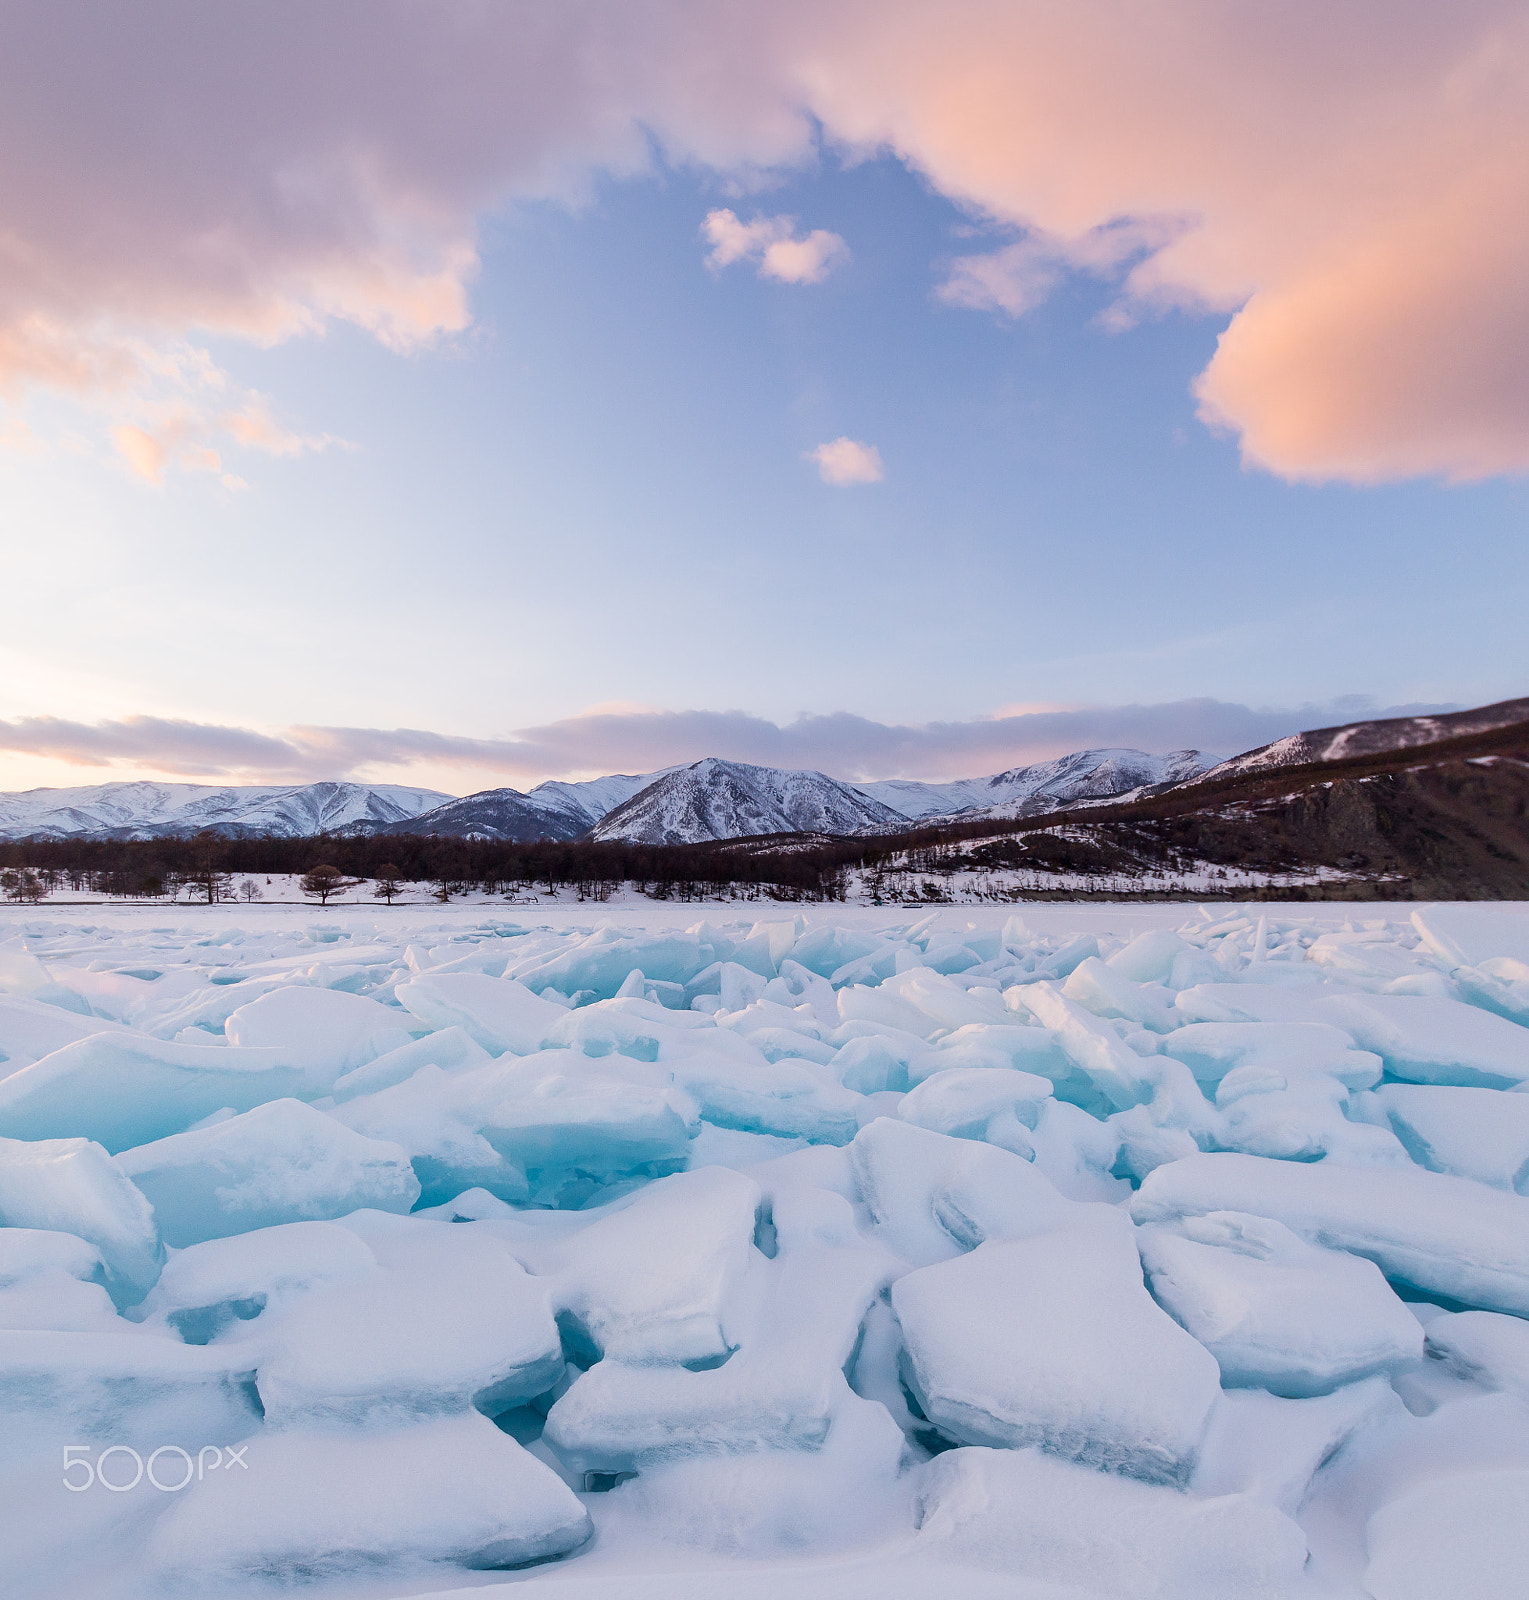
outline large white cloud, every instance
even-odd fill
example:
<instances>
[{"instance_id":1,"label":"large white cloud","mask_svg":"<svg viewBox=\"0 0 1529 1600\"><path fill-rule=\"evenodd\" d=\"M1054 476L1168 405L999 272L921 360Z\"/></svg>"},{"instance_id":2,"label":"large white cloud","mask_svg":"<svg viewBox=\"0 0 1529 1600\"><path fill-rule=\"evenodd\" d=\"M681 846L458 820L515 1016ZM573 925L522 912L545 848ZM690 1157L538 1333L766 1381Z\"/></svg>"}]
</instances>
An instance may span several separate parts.
<instances>
[{"instance_id":1,"label":"large white cloud","mask_svg":"<svg viewBox=\"0 0 1529 1600\"><path fill-rule=\"evenodd\" d=\"M672 157L726 170L792 162L810 150L815 128L850 147L893 149L942 192L1017 232L1007 253L956 264L949 295L1020 312L1060 271L1128 269L1118 321L1178 303L1235 313L1197 388L1206 421L1238 433L1247 459L1291 477L1369 482L1427 472L1461 480L1529 468L1529 19L1521 0L1289 0L1278 6L1211 0L786 0L579 0L423 5L401 0L270 1L257 7L82 0L72 6L10 5L0 20L0 384L12 396L36 384L88 395L142 393L150 344L212 332L272 341L348 319L398 347L461 330L470 320L477 217L517 196L573 192L593 168L639 170L656 141ZM1124 226L1136 254L1100 257Z\"/></svg>"}]
</instances>

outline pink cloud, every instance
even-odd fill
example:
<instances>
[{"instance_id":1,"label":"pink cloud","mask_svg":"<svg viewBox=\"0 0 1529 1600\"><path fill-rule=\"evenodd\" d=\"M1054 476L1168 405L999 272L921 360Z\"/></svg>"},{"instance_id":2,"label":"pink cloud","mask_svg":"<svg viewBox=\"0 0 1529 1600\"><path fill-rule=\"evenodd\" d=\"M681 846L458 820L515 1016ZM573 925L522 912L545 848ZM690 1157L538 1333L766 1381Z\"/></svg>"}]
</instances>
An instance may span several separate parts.
<instances>
[{"instance_id":1,"label":"pink cloud","mask_svg":"<svg viewBox=\"0 0 1529 1600\"><path fill-rule=\"evenodd\" d=\"M807 454L817 464L822 481L837 488L882 482L885 475L882 458L877 447L842 436L834 440L820 445Z\"/></svg>"},{"instance_id":2,"label":"pink cloud","mask_svg":"<svg viewBox=\"0 0 1529 1600\"><path fill-rule=\"evenodd\" d=\"M717 270L745 258L757 260L759 275L787 283L804 284L817 283L850 257L848 247L840 235L820 228L798 238L796 218L786 216L758 217L745 224L731 209L723 208L708 212L701 231L712 245L706 263Z\"/></svg>"},{"instance_id":3,"label":"pink cloud","mask_svg":"<svg viewBox=\"0 0 1529 1600\"><path fill-rule=\"evenodd\" d=\"M470 774L475 784L532 783L543 778L652 771L711 755L755 764L823 770L850 782L892 777L943 779L981 775L1091 747L1131 747L1159 752L1191 747L1221 754L1237 753L1300 730L1375 716L1397 716L1457 709L1439 705L1378 708L1370 700L1352 696L1322 705L1261 709L1204 698L1150 705L1008 708L990 717L910 725L886 724L848 712L804 714L784 725L745 712L605 707L496 738L477 738L423 730L300 726L271 731L147 716L88 723L43 716L0 720L0 754L128 773L272 783L348 778L453 784L452 774Z\"/></svg>"},{"instance_id":4,"label":"pink cloud","mask_svg":"<svg viewBox=\"0 0 1529 1600\"><path fill-rule=\"evenodd\" d=\"M1219 310L1231 321L1196 389L1205 420L1238 435L1247 461L1291 477L1371 482L1428 473L1462 481L1529 466L1529 20L1520 0L1346 0L1229 7L1224 0L946 0L784 0L771 7L647 0L425 7L389 0L226 8L174 0L144 10L98 0L69 8L20 8L0 29L0 394L36 387L126 398L117 425L154 431L131 407L152 375L148 350L211 333L271 342L349 320L397 349L449 336L469 325L479 217L523 197L574 196L593 171L641 171L655 141L669 157L735 175L805 159L820 134L852 151L893 150L943 193L1029 242L963 258L950 270L950 298L1019 315L1064 272L1083 270L1121 279L1116 325L1175 304ZM790 233L759 246L760 267L789 282L827 270L826 241Z\"/></svg>"}]
</instances>

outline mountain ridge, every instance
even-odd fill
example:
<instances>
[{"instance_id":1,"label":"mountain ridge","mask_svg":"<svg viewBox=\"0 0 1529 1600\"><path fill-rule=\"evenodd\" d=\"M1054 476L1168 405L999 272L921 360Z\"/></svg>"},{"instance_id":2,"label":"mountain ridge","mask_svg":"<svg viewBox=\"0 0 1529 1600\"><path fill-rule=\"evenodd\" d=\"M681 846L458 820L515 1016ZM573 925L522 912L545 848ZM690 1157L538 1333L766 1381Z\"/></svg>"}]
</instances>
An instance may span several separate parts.
<instances>
[{"instance_id":1,"label":"mountain ridge","mask_svg":"<svg viewBox=\"0 0 1529 1600\"><path fill-rule=\"evenodd\" d=\"M1432 746L1529 722L1528 696L1459 712L1368 720L1302 732L1221 761L1192 748L1159 755L1125 748L1094 748L972 779L933 783L898 778L853 784L817 771L757 766L713 757L647 774L615 774L579 781L547 780L524 793L508 786L459 797L402 785L332 782L279 786L222 786L141 781L0 794L0 840L185 836L206 830L228 837L299 837L330 833L425 835L518 842L587 840L685 844L786 833L894 833L967 822L1010 821L1167 795L1193 796L1262 773Z\"/></svg>"}]
</instances>

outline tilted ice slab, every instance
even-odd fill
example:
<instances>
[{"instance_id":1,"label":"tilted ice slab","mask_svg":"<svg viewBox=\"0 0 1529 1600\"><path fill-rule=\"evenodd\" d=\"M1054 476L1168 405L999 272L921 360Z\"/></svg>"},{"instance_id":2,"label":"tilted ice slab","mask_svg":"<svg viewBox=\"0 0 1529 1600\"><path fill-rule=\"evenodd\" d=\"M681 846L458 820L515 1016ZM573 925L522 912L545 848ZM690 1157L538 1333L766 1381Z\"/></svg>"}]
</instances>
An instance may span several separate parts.
<instances>
[{"instance_id":1,"label":"tilted ice slab","mask_svg":"<svg viewBox=\"0 0 1529 1600\"><path fill-rule=\"evenodd\" d=\"M1290 990L1247 983L1206 985L1181 991L1174 1004L1189 1022L1229 1022L1324 1024L1342 1029L1359 1049L1379 1055L1392 1076L1415 1082L1508 1089L1529 1079L1529 1030L1480 1008L1447 997L1406 994L1354 994L1327 986Z\"/></svg>"},{"instance_id":2,"label":"tilted ice slab","mask_svg":"<svg viewBox=\"0 0 1529 1600\"><path fill-rule=\"evenodd\" d=\"M1488 1089L1392 1083L1362 1098L1357 1113L1387 1122L1415 1162L1434 1171L1450 1173L1523 1194L1529 1193L1529 1095Z\"/></svg>"},{"instance_id":3,"label":"tilted ice slab","mask_svg":"<svg viewBox=\"0 0 1529 1600\"><path fill-rule=\"evenodd\" d=\"M1144 1286L1131 1226L1118 1211L1083 1207L1068 1225L1024 1239L984 1243L969 1255L912 1272L893 1285L892 1302L905 1336L907 1383L931 1423L957 1442L1018 1448L1034 1445L1089 1466L1163 1483L1186 1483L1220 1385L1216 1360L1156 1305Z\"/></svg>"},{"instance_id":4,"label":"tilted ice slab","mask_svg":"<svg viewBox=\"0 0 1529 1600\"><path fill-rule=\"evenodd\" d=\"M300 1101L284 1098L197 1130L178 1134L120 1153L116 1162L152 1203L165 1242L177 1248L283 1223L336 1218L365 1207L407 1214L421 1192L406 1152L398 1145L367 1138Z\"/></svg>"},{"instance_id":5,"label":"tilted ice slab","mask_svg":"<svg viewBox=\"0 0 1529 1600\"><path fill-rule=\"evenodd\" d=\"M114 1153L180 1132L223 1108L242 1112L275 1098L324 1092L286 1051L168 1043L122 1032L97 1034L67 1046L0 1081L0 1136L31 1140L51 1139L83 1134Z\"/></svg>"},{"instance_id":6,"label":"tilted ice slab","mask_svg":"<svg viewBox=\"0 0 1529 1600\"><path fill-rule=\"evenodd\" d=\"M0 994L0 1069L0 1078L4 1078L63 1047L95 1034L119 1030L116 1024L78 1015L30 997Z\"/></svg>"},{"instance_id":7,"label":"tilted ice slab","mask_svg":"<svg viewBox=\"0 0 1529 1600\"><path fill-rule=\"evenodd\" d=\"M1140 1223L1172 1222L1217 1211L1237 1211L1277 1219L1310 1242L1372 1259L1390 1280L1472 1307L1529 1315L1529 1200L1462 1179L1411 1168L1292 1162L1229 1153L1196 1155L1158 1168L1147 1177L1131 1204L1131 1215Z\"/></svg>"},{"instance_id":8,"label":"tilted ice slab","mask_svg":"<svg viewBox=\"0 0 1529 1600\"><path fill-rule=\"evenodd\" d=\"M495 1149L478 1130L485 1119L468 1085L453 1082L453 1075L432 1064L417 1067L404 1081L347 1100L331 1109L333 1118L370 1139L396 1144L407 1152L421 1188L420 1203L428 1207L448 1201L466 1189L482 1189L507 1202L524 1202L530 1193L524 1168Z\"/></svg>"},{"instance_id":9,"label":"tilted ice slab","mask_svg":"<svg viewBox=\"0 0 1529 1600\"><path fill-rule=\"evenodd\" d=\"M1293 1592L1307 1560L1307 1542L1299 1526L1279 1510L1241 1493L1200 1499L1160 1486L1097 1474L1034 1449L963 1448L940 1455L924 1470L918 1550L936 1551L962 1565L997 1569L1019 1584L1028 1579L1046 1584L1046 1593L1108 1596L1112 1598L1173 1596L1175 1600L1266 1600Z\"/></svg>"},{"instance_id":10,"label":"tilted ice slab","mask_svg":"<svg viewBox=\"0 0 1529 1600\"><path fill-rule=\"evenodd\" d=\"M1391 1075L1415 1082L1505 1089L1529 1080L1529 1030L1477 1007L1447 998L1384 994L1335 996L1322 1002L1323 1009L1335 1023L1350 1033L1358 1046L1381 1055Z\"/></svg>"},{"instance_id":11,"label":"tilted ice slab","mask_svg":"<svg viewBox=\"0 0 1529 1600\"><path fill-rule=\"evenodd\" d=\"M1397 1370L1423 1357L1423 1330L1370 1260L1309 1244L1278 1221L1236 1213L1220 1212L1183 1219L1177 1231L1144 1227L1136 1240L1154 1298L1217 1358L1224 1386L1259 1386L1286 1397L1316 1396L1376 1373Z\"/></svg>"},{"instance_id":12,"label":"tilted ice slab","mask_svg":"<svg viewBox=\"0 0 1529 1600\"><path fill-rule=\"evenodd\" d=\"M120 1306L140 1301L155 1282L166 1257L151 1205L99 1145L80 1137L30 1142L0 1138L0 1227L42 1229L74 1234L96 1248L105 1267L107 1287Z\"/></svg>"},{"instance_id":13,"label":"tilted ice slab","mask_svg":"<svg viewBox=\"0 0 1529 1600\"><path fill-rule=\"evenodd\" d=\"M406 1011L434 1030L459 1025L485 1050L496 1056L508 1051L522 1055L537 1051L551 1028L565 1015L565 1008L543 999L520 983L477 973L423 974L396 987L396 997Z\"/></svg>"},{"instance_id":14,"label":"tilted ice slab","mask_svg":"<svg viewBox=\"0 0 1529 1600\"><path fill-rule=\"evenodd\" d=\"M478 1130L494 1149L532 1174L552 1175L545 1180L554 1194L563 1174L580 1173L599 1183L635 1171L653 1177L677 1169L687 1159L691 1130L673 1091L590 1068L587 1058L556 1049L518 1060L502 1061L463 1076L463 1088L474 1104Z\"/></svg>"},{"instance_id":15,"label":"tilted ice slab","mask_svg":"<svg viewBox=\"0 0 1529 1600\"><path fill-rule=\"evenodd\" d=\"M342 1103L362 1095L375 1093L406 1081L423 1067L432 1065L446 1070L486 1064L491 1058L488 1052L460 1026L452 1025L389 1050L338 1078L331 1091L335 1103Z\"/></svg>"},{"instance_id":16,"label":"tilted ice slab","mask_svg":"<svg viewBox=\"0 0 1529 1600\"><path fill-rule=\"evenodd\" d=\"M761 1195L758 1184L738 1172L714 1167L658 1179L625 1203L573 1234L538 1245L522 1240L517 1252L534 1268L558 1308L565 1335L584 1355L632 1361L706 1362L724 1359L736 1346L742 1333L735 1323L736 1304L750 1262Z\"/></svg>"},{"instance_id":17,"label":"tilted ice slab","mask_svg":"<svg viewBox=\"0 0 1529 1600\"><path fill-rule=\"evenodd\" d=\"M176 1500L152 1531L149 1558L158 1570L186 1581L235 1576L310 1580L370 1569L443 1561L471 1568L515 1567L565 1554L587 1541L592 1525L581 1502L552 1471L481 1416L471 1413L383 1431L343 1432L297 1429L264 1432L247 1445L247 1469L211 1473Z\"/></svg>"},{"instance_id":18,"label":"tilted ice slab","mask_svg":"<svg viewBox=\"0 0 1529 1600\"><path fill-rule=\"evenodd\" d=\"M531 1195L545 1203L578 1203L603 1184L634 1175L653 1177L678 1170L686 1162L695 1125L695 1104L668 1084L669 1074L612 1057L597 1064L573 1051L555 1050L447 1071L424 1065L405 1081L336 1106L334 1118L370 1138L396 1142L410 1153L428 1203L440 1203L467 1188L480 1187L516 1203Z\"/></svg>"}]
</instances>

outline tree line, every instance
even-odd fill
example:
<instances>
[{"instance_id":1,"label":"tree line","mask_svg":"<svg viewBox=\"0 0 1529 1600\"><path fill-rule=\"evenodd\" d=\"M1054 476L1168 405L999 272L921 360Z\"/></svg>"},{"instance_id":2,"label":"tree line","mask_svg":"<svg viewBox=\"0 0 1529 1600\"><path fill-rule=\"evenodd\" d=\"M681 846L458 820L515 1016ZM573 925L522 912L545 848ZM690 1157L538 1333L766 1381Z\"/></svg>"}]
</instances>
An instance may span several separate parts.
<instances>
[{"instance_id":1,"label":"tree line","mask_svg":"<svg viewBox=\"0 0 1529 1600\"><path fill-rule=\"evenodd\" d=\"M305 892L326 900L342 880L375 882L381 899L424 885L442 899L473 889L498 894L574 891L581 898L602 900L625 882L658 899L710 898L729 893L758 894L786 900L843 900L852 874L937 873L999 867L1096 871L1167 852L1136 828L1128 851L1101 847L1096 828L1094 843L1035 833L1058 822L1054 816L942 825L874 836L780 835L676 845L577 840L520 842L416 834L229 837L212 833L136 840L79 837L0 842L0 892L12 899L39 899L60 888L135 899L186 893L196 899L263 899L262 880L278 875L303 875Z\"/></svg>"}]
</instances>

